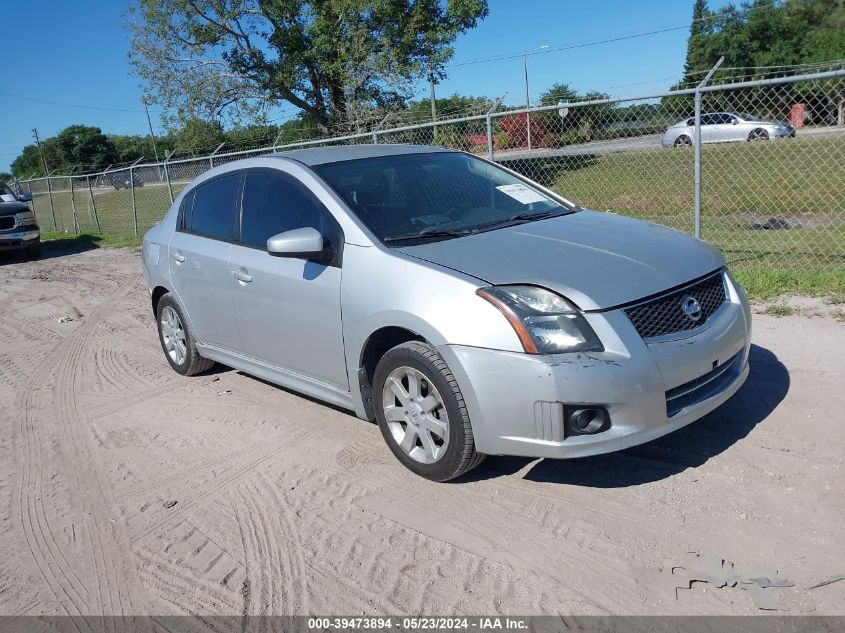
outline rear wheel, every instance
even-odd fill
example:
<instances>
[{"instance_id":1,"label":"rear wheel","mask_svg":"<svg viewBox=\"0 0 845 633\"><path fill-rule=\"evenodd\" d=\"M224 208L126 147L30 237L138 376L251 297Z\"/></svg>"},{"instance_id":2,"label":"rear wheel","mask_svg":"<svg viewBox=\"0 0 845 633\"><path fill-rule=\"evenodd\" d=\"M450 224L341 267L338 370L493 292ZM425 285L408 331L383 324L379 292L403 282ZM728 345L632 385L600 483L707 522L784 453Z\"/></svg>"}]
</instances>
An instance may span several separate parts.
<instances>
[{"instance_id":1,"label":"rear wheel","mask_svg":"<svg viewBox=\"0 0 845 633\"><path fill-rule=\"evenodd\" d=\"M394 455L411 471L423 477L436 481L446 481L462 475L480 464L485 456L476 451L472 429L464 400L457 382L443 359L431 345L415 341L410 341L397 346L387 352L377 365L373 382L374 392L380 399L376 408L376 416L381 432Z\"/></svg>"},{"instance_id":2,"label":"rear wheel","mask_svg":"<svg viewBox=\"0 0 845 633\"><path fill-rule=\"evenodd\" d=\"M749 141L769 140L769 136L766 130L758 128L749 133L748 140Z\"/></svg>"},{"instance_id":3,"label":"rear wheel","mask_svg":"<svg viewBox=\"0 0 845 633\"><path fill-rule=\"evenodd\" d=\"M178 304L168 295L164 295L159 301L157 308L157 324L161 346L170 365L176 372L186 376L192 376L203 372L214 366L214 361L201 357L197 350L193 333Z\"/></svg>"},{"instance_id":4,"label":"rear wheel","mask_svg":"<svg viewBox=\"0 0 845 633\"><path fill-rule=\"evenodd\" d=\"M681 135L675 140L674 145L676 147L681 147L688 146L692 145L692 140L689 136L685 135Z\"/></svg>"}]
</instances>

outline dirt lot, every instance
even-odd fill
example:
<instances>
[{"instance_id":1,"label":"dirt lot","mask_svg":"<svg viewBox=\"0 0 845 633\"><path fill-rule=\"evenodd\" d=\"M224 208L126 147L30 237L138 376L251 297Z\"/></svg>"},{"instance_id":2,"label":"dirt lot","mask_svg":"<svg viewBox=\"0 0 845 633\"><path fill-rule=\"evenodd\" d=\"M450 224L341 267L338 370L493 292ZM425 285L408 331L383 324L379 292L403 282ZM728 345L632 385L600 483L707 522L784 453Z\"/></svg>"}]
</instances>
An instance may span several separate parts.
<instances>
[{"instance_id":1,"label":"dirt lot","mask_svg":"<svg viewBox=\"0 0 845 633\"><path fill-rule=\"evenodd\" d=\"M669 437L615 455L562 462L495 457L457 484L434 484L412 476L389 453L375 425L226 368L195 378L181 378L169 368L160 350L136 252L104 248L70 254L48 249L42 261L28 262L0 255L0 600L0 614L293 613L351 614L716 613L749 614L775 609L788 613L845 614L845 580L812 587L845 572L845 484L841 465L845 449L845 325L831 316L756 316L750 378L741 391L719 411Z\"/></svg>"}]
</instances>

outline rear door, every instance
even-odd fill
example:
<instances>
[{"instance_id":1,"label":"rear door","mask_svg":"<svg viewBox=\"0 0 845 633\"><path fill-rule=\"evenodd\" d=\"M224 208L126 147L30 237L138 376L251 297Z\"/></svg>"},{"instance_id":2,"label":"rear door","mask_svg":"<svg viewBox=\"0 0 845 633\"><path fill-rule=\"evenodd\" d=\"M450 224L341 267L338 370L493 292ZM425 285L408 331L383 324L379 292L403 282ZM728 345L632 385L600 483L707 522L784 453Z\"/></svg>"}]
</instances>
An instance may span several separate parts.
<instances>
[{"instance_id":1,"label":"rear door","mask_svg":"<svg viewBox=\"0 0 845 633\"><path fill-rule=\"evenodd\" d=\"M270 255L266 248L267 239L281 232L302 227L313 227L320 231L338 251L342 251L343 235L336 221L305 185L286 172L267 169L248 171L243 193L240 243L232 247L229 266L236 317L245 353L263 362L313 378L345 390L349 389L342 334L341 309L341 275L340 260L331 264Z\"/></svg>"},{"instance_id":2,"label":"rear door","mask_svg":"<svg viewBox=\"0 0 845 633\"><path fill-rule=\"evenodd\" d=\"M240 349L240 340L235 321L228 266L229 255L235 238L236 222L243 178L243 173L233 173L217 177L201 184L185 197L178 224L169 246L171 281L187 312L199 340L204 343L232 350Z\"/></svg>"}]
</instances>

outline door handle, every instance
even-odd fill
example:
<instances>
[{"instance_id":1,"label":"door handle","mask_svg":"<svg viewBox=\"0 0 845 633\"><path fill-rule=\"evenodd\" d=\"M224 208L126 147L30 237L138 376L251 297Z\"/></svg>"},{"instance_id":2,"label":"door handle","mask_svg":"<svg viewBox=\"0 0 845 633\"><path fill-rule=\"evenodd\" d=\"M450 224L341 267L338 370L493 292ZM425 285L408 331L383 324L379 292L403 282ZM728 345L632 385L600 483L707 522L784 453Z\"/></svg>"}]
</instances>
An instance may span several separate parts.
<instances>
[{"instance_id":1,"label":"door handle","mask_svg":"<svg viewBox=\"0 0 845 633\"><path fill-rule=\"evenodd\" d=\"M233 278L239 281L245 283L250 283L253 279L251 275L238 271L232 271Z\"/></svg>"},{"instance_id":2,"label":"door handle","mask_svg":"<svg viewBox=\"0 0 845 633\"><path fill-rule=\"evenodd\" d=\"M172 257L176 262L181 263L185 262L187 258L183 255L179 253L173 253Z\"/></svg>"}]
</instances>

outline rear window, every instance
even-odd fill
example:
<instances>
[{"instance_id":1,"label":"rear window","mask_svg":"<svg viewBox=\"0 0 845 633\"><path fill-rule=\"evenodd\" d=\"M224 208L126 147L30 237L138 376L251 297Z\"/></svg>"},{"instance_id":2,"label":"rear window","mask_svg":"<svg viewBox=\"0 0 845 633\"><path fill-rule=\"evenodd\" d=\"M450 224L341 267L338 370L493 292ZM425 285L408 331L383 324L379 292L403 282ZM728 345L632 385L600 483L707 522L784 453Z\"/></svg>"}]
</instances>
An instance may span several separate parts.
<instances>
[{"instance_id":1,"label":"rear window","mask_svg":"<svg viewBox=\"0 0 845 633\"><path fill-rule=\"evenodd\" d=\"M186 219L190 222L189 231L211 238L232 242L235 238L235 224L236 210L238 206L238 195L240 190L241 174L234 174L221 177L199 186L195 191L193 207Z\"/></svg>"}]
</instances>

